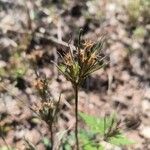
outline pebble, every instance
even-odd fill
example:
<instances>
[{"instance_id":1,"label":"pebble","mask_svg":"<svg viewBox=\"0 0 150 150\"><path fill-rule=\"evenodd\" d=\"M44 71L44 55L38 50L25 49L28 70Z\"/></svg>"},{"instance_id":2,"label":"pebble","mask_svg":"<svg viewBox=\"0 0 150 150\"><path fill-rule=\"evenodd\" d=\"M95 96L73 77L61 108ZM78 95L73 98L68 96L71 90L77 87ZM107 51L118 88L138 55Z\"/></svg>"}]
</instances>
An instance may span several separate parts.
<instances>
[{"instance_id":1,"label":"pebble","mask_svg":"<svg viewBox=\"0 0 150 150\"><path fill-rule=\"evenodd\" d=\"M6 67L7 65L8 64L4 61L0 60L0 68Z\"/></svg>"},{"instance_id":2,"label":"pebble","mask_svg":"<svg viewBox=\"0 0 150 150\"><path fill-rule=\"evenodd\" d=\"M150 126L146 126L142 128L140 132L140 135L148 139L150 139Z\"/></svg>"},{"instance_id":3,"label":"pebble","mask_svg":"<svg viewBox=\"0 0 150 150\"><path fill-rule=\"evenodd\" d=\"M150 100L150 88L146 88L144 95L145 98Z\"/></svg>"},{"instance_id":4,"label":"pebble","mask_svg":"<svg viewBox=\"0 0 150 150\"><path fill-rule=\"evenodd\" d=\"M149 117L150 117L150 102L146 99L145 98L142 102L142 108L143 114L144 114Z\"/></svg>"},{"instance_id":5,"label":"pebble","mask_svg":"<svg viewBox=\"0 0 150 150\"><path fill-rule=\"evenodd\" d=\"M35 129L29 130L31 131L28 130L25 136L25 138L29 141L34 145L35 145L40 141L41 137L40 133L36 130Z\"/></svg>"}]
</instances>

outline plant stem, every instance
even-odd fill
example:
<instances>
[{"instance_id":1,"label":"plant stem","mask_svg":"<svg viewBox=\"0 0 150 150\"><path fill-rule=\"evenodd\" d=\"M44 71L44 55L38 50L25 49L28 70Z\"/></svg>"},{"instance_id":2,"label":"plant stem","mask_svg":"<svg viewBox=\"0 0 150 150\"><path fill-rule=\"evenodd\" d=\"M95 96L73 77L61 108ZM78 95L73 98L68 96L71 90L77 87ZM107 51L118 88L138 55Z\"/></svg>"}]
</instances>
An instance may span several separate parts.
<instances>
[{"instance_id":1,"label":"plant stem","mask_svg":"<svg viewBox=\"0 0 150 150\"><path fill-rule=\"evenodd\" d=\"M53 137L53 123L50 123L49 127L50 131L50 134L51 138L50 136L51 146L51 150L53 150L53 146L54 142Z\"/></svg>"},{"instance_id":2,"label":"plant stem","mask_svg":"<svg viewBox=\"0 0 150 150\"><path fill-rule=\"evenodd\" d=\"M78 135L78 85L75 85L74 89L75 95L75 132L76 146L76 150L79 150L79 146Z\"/></svg>"}]
</instances>

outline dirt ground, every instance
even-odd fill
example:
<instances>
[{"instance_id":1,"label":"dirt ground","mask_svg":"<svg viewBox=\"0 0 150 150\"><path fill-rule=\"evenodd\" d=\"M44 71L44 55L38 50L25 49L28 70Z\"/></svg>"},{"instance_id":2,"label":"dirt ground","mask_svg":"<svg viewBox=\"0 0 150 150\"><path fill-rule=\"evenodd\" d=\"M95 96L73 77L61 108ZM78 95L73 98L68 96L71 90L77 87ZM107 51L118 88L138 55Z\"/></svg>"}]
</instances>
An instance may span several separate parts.
<instances>
[{"instance_id":1,"label":"dirt ground","mask_svg":"<svg viewBox=\"0 0 150 150\"><path fill-rule=\"evenodd\" d=\"M41 76L44 75L49 79L50 96L54 99L58 99L60 93L62 93L61 102L62 109L58 123L59 134L66 130L74 130L74 97L71 83L61 75L52 61L57 62L61 61L57 52L61 53L63 51L68 50L68 42L72 45L76 45L78 37L79 29L82 28L84 32L83 38L96 41L102 36L106 37L104 49L104 53L109 57L109 66L94 73L87 78L84 84L80 89L79 96L79 110L86 113L99 117L103 117L108 114L115 112L122 121L123 131L129 138L135 140L137 144L121 148L119 147L111 149L120 150L150 150L150 8L150 0L87 0L83 1L73 0L34 0L36 1L28 0L24 1L14 0L0 0L0 94L0 134L2 138L0 138L0 150L6 149L6 144L17 150L21 150L26 149L25 139L28 139L32 144L36 146L37 150L46 150L46 143L49 136L46 124L42 120L38 119L36 115L30 108L35 108L40 99L34 86L36 78L35 69L37 69Z\"/></svg>"}]
</instances>

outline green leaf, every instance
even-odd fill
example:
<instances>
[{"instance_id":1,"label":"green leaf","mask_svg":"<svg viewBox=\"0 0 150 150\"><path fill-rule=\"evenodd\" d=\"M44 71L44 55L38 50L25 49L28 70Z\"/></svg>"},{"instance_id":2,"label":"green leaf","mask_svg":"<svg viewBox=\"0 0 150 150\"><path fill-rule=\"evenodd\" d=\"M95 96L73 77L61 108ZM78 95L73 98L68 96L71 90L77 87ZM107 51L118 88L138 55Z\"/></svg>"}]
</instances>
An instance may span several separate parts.
<instances>
[{"instance_id":1,"label":"green leaf","mask_svg":"<svg viewBox=\"0 0 150 150\"><path fill-rule=\"evenodd\" d=\"M83 150L97 150L97 148L92 146L92 145L89 144L87 145L84 147L83 146Z\"/></svg>"},{"instance_id":2,"label":"green leaf","mask_svg":"<svg viewBox=\"0 0 150 150\"><path fill-rule=\"evenodd\" d=\"M66 78L66 79L71 81L72 83L73 81L70 75L67 71L67 68L63 65L58 66L58 65L55 64L58 69Z\"/></svg>"},{"instance_id":3,"label":"green leaf","mask_svg":"<svg viewBox=\"0 0 150 150\"><path fill-rule=\"evenodd\" d=\"M65 145L64 143L64 149L67 150L71 150L72 149L71 146L71 144L70 146L67 142Z\"/></svg>"},{"instance_id":4,"label":"green leaf","mask_svg":"<svg viewBox=\"0 0 150 150\"><path fill-rule=\"evenodd\" d=\"M51 145L51 144L48 138L46 137L45 136L42 140L44 145L47 147L50 147Z\"/></svg>"},{"instance_id":5,"label":"green leaf","mask_svg":"<svg viewBox=\"0 0 150 150\"><path fill-rule=\"evenodd\" d=\"M99 146L99 143L95 142L94 139L95 141L94 135L95 135L99 134L104 136L105 138L106 134L108 136L106 140L105 141L111 144L118 146L121 146L128 145L136 143L132 141L127 138L117 129L116 130L118 131L113 133L115 134L111 134L110 133L110 138L108 133L111 131L111 130L116 128L118 122L117 121L116 116L117 115L113 114L111 116L103 118L97 118L93 116L87 115L83 113L79 113L80 116L90 128L92 130L89 132L80 132L80 136L81 140L85 146L84 145L84 150L90 150L90 147L94 147ZM100 147L102 150L101 146Z\"/></svg>"},{"instance_id":6,"label":"green leaf","mask_svg":"<svg viewBox=\"0 0 150 150\"><path fill-rule=\"evenodd\" d=\"M89 131L88 132L84 130L80 130L79 135L79 137L82 143L82 149L85 150L104 150L104 148L102 147L103 146L98 143L94 141L94 138L95 134Z\"/></svg>"},{"instance_id":7,"label":"green leaf","mask_svg":"<svg viewBox=\"0 0 150 150\"><path fill-rule=\"evenodd\" d=\"M71 132L71 134L70 132L68 136L63 135L65 136L61 137L62 141L61 148L67 150L71 150L72 149L71 146L75 144L75 136L74 132ZM63 138L63 139L62 140L62 138Z\"/></svg>"},{"instance_id":8,"label":"green leaf","mask_svg":"<svg viewBox=\"0 0 150 150\"><path fill-rule=\"evenodd\" d=\"M96 133L100 133L103 134L104 132L104 120L102 119L97 119L96 117L84 114L85 113L79 113L80 116L86 124L90 127L92 131Z\"/></svg>"},{"instance_id":9,"label":"green leaf","mask_svg":"<svg viewBox=\"0 0 150 150\"><path fill-rule=\"evenodd\" d=\"M105 150L103 146L101 144L98 149L99 150Z\"/></svg>"},{"instance_id":10,"label":"green leaf","mask_svg":"<svg viewBox=\"0 0 150 150\"><path fill-rule=\"evenodd\" d=\"M100 145L96 146L94 146L90 144L86 145L84 148L83 146L83 150L104 150L104 147Z\"/></svg>"},{"instance_id":11,"label":"green leaf","mask_svg":"<svg viewBox=\"0 0 150 150\"><path fill-rule=\"evenodd\" d=\"M84 130L80 130L79 135L80 138L83 144L85 145L89 143L90 143L90 139L92 139L94 135L93 133L89 131L90 132L88 132Z\"/></svg>"},{"instance_id":12,"label":"green leaf","mask_svg":"<svg viewBox=\"0 0 150 150\"><path fill-rule=\"evenodd\" d=\"M25 74L26 70L25 68L16 68L15 73L15 74L17 77L21 77Z\"/></svg>"},{"instance_id":13,"label":"green leaf","mask_svg":"<svg viewBox=\"0 0 150 150\"><path fill-rule=\"evenodd\" d=\"M124 135L120 133L120 134L113 136L115 137L111 137L106 141L114 145L119 146L123 146L133 144L136 142L130 140L124 136Z\"/></svg>"},{"instance_id":14,"label":"green leaf","mask_svg":"<svg viewBox=\"0 0 150 150\"><path fill-rule=\"evenodd\" d=\"M109 128L112 124L112 120L115 119L115 115L109 116L111 117L101 118L97 118L93 116L88 115L83 113L79 113L80 116L90 128L93 132L98 133L102 135L104 135L107 129L109 129Z\"/></svg>"},{"instance_id":15,"label":"green leaf","mask_svg":"<svg viewBox=\"0 0 150 150\"><path fill-rule=\"evenodd\" d=\"M59 70L62 70L60 71L65 72L66 68L66 66L65 65L61 65L57 66L59 65L55 66L59 68Z\"/></svg>"}]
</instances>

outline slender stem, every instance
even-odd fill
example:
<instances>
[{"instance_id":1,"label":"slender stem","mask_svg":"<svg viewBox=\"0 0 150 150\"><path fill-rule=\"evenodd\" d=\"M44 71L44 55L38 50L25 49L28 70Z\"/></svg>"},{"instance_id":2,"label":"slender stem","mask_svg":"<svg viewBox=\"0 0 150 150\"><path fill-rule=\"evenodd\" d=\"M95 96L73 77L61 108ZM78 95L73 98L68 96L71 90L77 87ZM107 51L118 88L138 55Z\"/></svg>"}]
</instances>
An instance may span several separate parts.
<instances>
[{"instance_id":1,"label":"slender stem","mask_svg":"<svg viewBox=\"0 0 150 150\"><path fill-rule=\"evenodd\" d=\"M50 123L49 127L50 131L50 134L51 138L50 136L51 146L51 150L53 150L54 141L53 136L53 123Z\"/></svg>"},{"instance_id":2,"label":"slender stem","mask_svg":"<svg viewBox=\"0 0 150 150\"><path fill-rule=\"evenodd\" d=\"M76 150L79 150L79 146L78 133L78 85L75 85L74 89L75 93L75 132L76 146Z\"/></svg>"}]
</instances>

